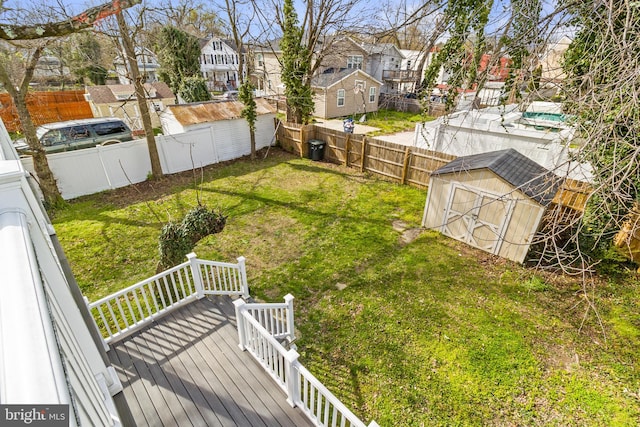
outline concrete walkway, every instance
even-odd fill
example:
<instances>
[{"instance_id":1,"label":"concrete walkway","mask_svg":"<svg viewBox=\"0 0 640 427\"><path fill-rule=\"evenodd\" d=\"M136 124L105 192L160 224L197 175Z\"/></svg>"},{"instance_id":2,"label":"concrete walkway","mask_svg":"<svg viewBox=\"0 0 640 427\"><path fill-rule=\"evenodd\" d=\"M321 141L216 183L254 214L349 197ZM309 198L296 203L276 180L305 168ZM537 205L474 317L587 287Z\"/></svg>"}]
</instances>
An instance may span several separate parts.
<instances>
[{"instance_id":1,"label":"concrete walkway","mask_svg":"<svg viewBox=\"0 0 640 427\"><path fill-rule=\"evenodd\" d=\"M406 132L400 132L395 134L374 136L374 138L407 146L414 146L415 132L413 131L408 131ZM314 124L321 127L330 128L328 129L343 131L343 121L339 119L319 119ZM378 128L361 124L356 121L355 123L354 134L365 134L379 130Z\"/></svg>"},{"instance_id":2,"label":"concrete walkway","mask_svg":"<svg viewBox=\"0 0 640 427\"><path fill-rule=\"evenodd\" d=\"M409 131L405 132L400 132L395 134L375 136L376 139L391 142L402 145L409 146L414 146L415 135L415 131Z\"/></svg>"},{"instance_id":3,"label":"concrete walkway","mask_svg":"<svg viewBox=\"0 0 640 427\"><path fill-rule=\"evenodd\" d=\"M315 125L335 130L343 131L343 120L336 120L320 119L314 123ZM371 126L363 125L356 121L355 123L354 134L364 134L375 131L380 129Z\"/></svg>"}]
</instances>

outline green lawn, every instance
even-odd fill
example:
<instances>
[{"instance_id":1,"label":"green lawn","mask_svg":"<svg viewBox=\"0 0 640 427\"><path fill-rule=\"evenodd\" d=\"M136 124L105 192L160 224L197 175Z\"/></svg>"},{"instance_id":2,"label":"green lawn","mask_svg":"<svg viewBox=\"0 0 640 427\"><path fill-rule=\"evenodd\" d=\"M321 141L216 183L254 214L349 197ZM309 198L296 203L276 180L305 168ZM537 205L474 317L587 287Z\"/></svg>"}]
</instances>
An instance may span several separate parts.
<instances>
[{"instance_id":1,"label":"green lawn","mask_svg":"<svg viewBox=\"0 0 640 427\"><path fill-rule=\"evenodd\" d=\"M266 160L242 161L197 172L198 192L190 173L153 183L79 199L54 215L54 225L84 294L92 301L154 274L158 260L157 239L162 225L169 219L177 220L201 199L207 206L221 209L229 217L224 232L203 239L194 250L201 258L229 261L245 255L252 295L266 301L280 301L287 292L294 294L301 361L366 422L374 419L382 426L420 426L467 425L636 426L640 420L640 306L638 278L629 277L622 283L601 280L592 293L602 325L580 296L580 284L564 277L539 274L469 248L426 230L410 243L402 242L401 229L419 227L425 200L425 191L372 179L342 167L296 158L272 148Z\"/></svg>"}]
</instances>

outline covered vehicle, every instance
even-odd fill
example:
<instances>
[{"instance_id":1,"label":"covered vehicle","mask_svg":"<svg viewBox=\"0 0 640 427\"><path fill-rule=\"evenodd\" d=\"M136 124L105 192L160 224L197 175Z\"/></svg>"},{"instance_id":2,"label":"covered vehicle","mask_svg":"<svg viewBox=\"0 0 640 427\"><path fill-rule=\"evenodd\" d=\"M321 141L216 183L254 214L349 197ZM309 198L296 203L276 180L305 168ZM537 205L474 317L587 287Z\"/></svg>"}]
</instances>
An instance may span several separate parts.
<instances>
[{"instance_id":1,"label":"covered vehicle","mask_svg":"<svg viewBox=\"0 0 640 427\"><path fill-rule=\"evenodd\" d=\"M131 130L120 118L95 118L52 123L37 127L36 136L47 153L53 153L73 150L94 147L98 145L106 145L118 142L129 141L133 139ZM24 137L14 143L16 150L23 155L29 152L29 147Z\"/></svg>"}]
</instances>

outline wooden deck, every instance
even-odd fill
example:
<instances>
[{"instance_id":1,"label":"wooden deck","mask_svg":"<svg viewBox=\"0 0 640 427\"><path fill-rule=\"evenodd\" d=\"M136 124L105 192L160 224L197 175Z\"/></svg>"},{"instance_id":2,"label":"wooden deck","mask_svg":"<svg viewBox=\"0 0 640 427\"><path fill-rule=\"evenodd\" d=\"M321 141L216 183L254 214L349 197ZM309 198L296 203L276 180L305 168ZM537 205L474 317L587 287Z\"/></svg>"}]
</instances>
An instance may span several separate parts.
<instances>
[{"instance_id":1,"label":"wooden deck","mask_svg":"<svg viewBox=\"0 0 640 427\"><path fill-rule=\"evenodd\" d=\"M123 385L125 397L137 426L266 426L312 426L311 422L300 410L290 407L286 401L286 395L249 353L239 350L234 308L230 297L212 297L191 303L166 316L139 332L112 345L108 355Z\"/></svg>"}]
</instances>

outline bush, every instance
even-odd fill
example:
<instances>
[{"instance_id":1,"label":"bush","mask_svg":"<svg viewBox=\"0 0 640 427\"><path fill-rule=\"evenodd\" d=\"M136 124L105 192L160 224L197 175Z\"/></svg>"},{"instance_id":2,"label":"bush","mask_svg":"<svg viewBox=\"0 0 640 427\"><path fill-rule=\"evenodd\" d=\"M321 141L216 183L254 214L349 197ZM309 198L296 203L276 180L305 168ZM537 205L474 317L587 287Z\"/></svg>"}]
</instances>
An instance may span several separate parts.
<instances>
[{"instance_id":1,"label":"bush","mask_svg":"<svg viewBox=\"0 0 640 427\"><path fill-rule=\"evenodd\" d=\"M215 234L222 231L226 223L226 217L221 214L209 209L201 205L199 205L186 214L181 223L169 222L163 227L159 238L160 266L165 269L177 265L184 261L185 255L191 252L199 240L211 234Z\"/></svg>"}]
</instances>

